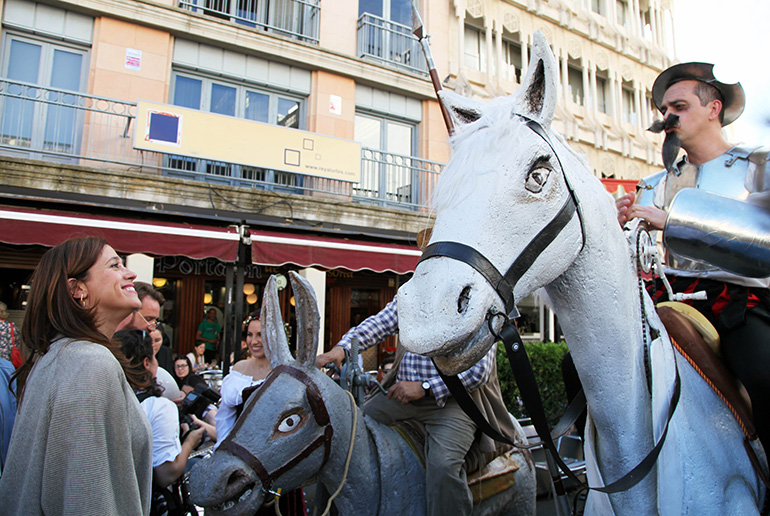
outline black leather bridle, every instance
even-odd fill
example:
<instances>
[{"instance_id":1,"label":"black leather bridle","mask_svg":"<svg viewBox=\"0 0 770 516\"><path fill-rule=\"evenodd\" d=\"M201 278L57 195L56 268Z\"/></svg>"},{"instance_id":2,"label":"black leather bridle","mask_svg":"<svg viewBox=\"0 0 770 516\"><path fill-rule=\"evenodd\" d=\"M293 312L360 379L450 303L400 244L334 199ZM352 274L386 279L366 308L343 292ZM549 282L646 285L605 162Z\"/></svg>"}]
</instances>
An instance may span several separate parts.
<instances>
[{"instance_id":1,"label":"black leather bridle","mask_svg":"<svg viewBox=\"0 0 770 516\"><path fill-rule=\"evenodd\" d=\"M273 487L275 480L301 462L317 449L323 446L324 452L321 466L327 463L331 450L331 443L333 432L328 412L319 389L307 373L287 365L280 365L274 368L255 394L251 396L231 432L219 447L219 450L227 451L240 459L252 469L261 482L263 491L274 494ZM322 433L298 454L282 465L269 472L259 459L246 447L236 442L235 437L262 395L267 392L269 386L282 374L288 374L303 383L306 387L306 396L316 423L321 427Z\"/></svg>"},{"instance_id":2,"label":"black leather bridle","mask_svg":"<svg viewBox=\"0 0 770 516\"><path fill-rule=\"evenodd\" d=\"M534 120L520 115L516 115L523 119L528 128L541 137L551 150L558 164L568 189L569 195L556 215L533 239L519 255L504 275L480 252L471 246L457 242L446 241L433 243L427 246L418 263L436 257L447 257L466 263L482 275L495 290L503 302L506 316L513 318L519 317L513 289L523 275L561 232L577 213L581 229L581 251L586 241L584 225L578 200L551 141L541 124Z\"/></svg>"}]
</instances>

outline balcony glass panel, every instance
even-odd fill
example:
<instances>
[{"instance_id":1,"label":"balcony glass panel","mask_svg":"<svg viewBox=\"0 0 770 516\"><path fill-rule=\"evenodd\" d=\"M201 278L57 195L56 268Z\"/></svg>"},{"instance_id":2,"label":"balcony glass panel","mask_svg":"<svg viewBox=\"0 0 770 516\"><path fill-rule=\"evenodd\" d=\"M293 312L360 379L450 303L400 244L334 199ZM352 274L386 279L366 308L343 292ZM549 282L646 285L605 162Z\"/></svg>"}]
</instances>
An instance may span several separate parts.
<instances>
[{"instance_id":1,"label":"balcony glass panel","mask_svg":"<svg viewBox=\"0 0 770 516\"><path fill-rule=\"evenodd\" d=\"M178 6L195 12L232 21L239 24L297 39L303 41L318 44L318 38L320 7L320 0L178 0Z\"/></svg>"},{"instance_id":2,"label":"balcony glass panel","mask_svg":"<svg viewBox=\"0 0 770 516\"><path fill-rule=\"evenodd\" d=\"M358 19L358 55L417 73L426 73L427 69L424 56L419 42L412 32L411 26L400 24L369 13L365 13Z\"/></svg>"}]
</instances>

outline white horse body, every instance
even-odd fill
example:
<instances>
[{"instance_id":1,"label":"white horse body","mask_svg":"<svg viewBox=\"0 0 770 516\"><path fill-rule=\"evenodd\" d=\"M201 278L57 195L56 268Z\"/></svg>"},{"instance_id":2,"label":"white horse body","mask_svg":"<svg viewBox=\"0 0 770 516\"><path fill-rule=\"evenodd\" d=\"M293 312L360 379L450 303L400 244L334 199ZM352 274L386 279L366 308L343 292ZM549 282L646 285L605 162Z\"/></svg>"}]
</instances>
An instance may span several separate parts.
<instances>
[{"instance_id":1,"label":"white horse body","mask_svg":"<svg viewBox=\"0 0 770 516\"><path fill-rule=\"evenodd\" d=\"M591 486L606 485L629 471L652 449L664 429L675 376L674 353L648 296L641 296L625 238L617 223L614 201L584 163L551 128L556 96L555 62L543 35L536 33L530 68L518 94L483 105L450 93L442 95L459 127L453 142L454 154L437 187L437 216L430 243L450 241L476 248L503 274L537 233L547 225L572 193L578 200L578 211L514 286L514 297L518 301L544 285L562 328L584 388L590 412L586 449ZM683 391L659 459L652 473L630 490L607 497L592 490L586 513L688 515L758 514L764 490L742 447L742 432L730 412L684 359L677 357ZM400 340L408 351L432 356L447 373L462 371L474 363L495 343L485 320L490 312L505 312L501 298L483 276L464 262L440 255L420 262L412 279L399 289ZM642 297L647 305L647 318L662 336L650 346L653 382L652 397L648 394L642 338ZM526 119L535 120L544 130L551 144L527 126Z\"/></svg>"}]
</instances>

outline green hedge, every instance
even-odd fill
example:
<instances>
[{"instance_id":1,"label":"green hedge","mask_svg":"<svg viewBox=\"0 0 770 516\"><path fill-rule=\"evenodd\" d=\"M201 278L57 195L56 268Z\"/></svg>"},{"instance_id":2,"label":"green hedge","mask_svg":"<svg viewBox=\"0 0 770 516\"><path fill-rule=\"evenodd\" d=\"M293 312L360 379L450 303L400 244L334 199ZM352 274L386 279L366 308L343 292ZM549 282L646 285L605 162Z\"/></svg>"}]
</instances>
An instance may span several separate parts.
<instances>
[{"instance_id":1,"label":"green hedge","mask_svg":"<svg viewBox=\"0 0 770 516\"><path fill-rule=\"evenodd\" d=\"M567 403L567 398L561 371L561 362L568 349L566 343L562 341L554 343L533 342L524 344L538 384L546 415L551 426L555 425L566 409ZM518 418L528 418L520 399L520 394L509 365L503 343L498 343L497 362L499 382L504 400L509 411Z\"/></svg>"}]
</instances>

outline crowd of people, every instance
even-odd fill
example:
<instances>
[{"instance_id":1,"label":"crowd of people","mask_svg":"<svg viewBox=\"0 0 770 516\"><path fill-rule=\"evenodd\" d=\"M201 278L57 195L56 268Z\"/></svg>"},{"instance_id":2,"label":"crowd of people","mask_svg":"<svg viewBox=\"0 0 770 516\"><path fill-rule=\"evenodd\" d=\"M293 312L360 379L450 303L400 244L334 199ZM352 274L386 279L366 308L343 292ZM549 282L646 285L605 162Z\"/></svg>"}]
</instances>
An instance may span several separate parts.
<instances>
[{"instance_id":1,"label":"crowd of people","mask_svg":"<svg viewBox=\"0 0 770 516\"><path fill-rule=\"evenodd\" d=\"M186 397L210 386L199 373L218 366L222 331L215 308L208 309L197 331L193 352L173 356L167 335L158 324L165 298L149 284L138 282L116 251L102 238L84 237L67 240L45 253L33 275L22 328L8 320L7 306L0 302L0 502L4 515L74 514L95 515L182 514L187 500L179 484L193 450L205 441L215 445L229 435L250 394L261 387L272 368L262 344L261 322L255 313L243 321L243 343L231 358L235 365L222 381L217 403L205 403L199 413L185 414ZM666 171L659 177L641 182L638 199L633 193L617 201L619 222L641 218L653 229L669 232L676 209L672 196L684 187L714 190L720 181L739 182L748 195L765 192L770 180L756 149L740 150L725 141L720 128L738 117L744 105L741 85L725 85L714 78L709 64L687 63L664 70L653 88L654 100L666 119L666 156L672 156L671 145L687 153L678 163L666 158ZM427 515L471 514L472 498L465 475L500 451L499 444L484 436L453 398L430 359L398 349L394 358L382 364L380 374L388 393L375 391L364 404L364 413L386 424L408 419L422 422L427 430L426 449ZM716 264L681 260L668 263L675 292L706 288L710 299L694 304L722 333L726 363L748 389L761 442L770 443L767 405L770 305L769 278L743 278ZM494 348L476 364L458 377L498 432L512 439L514 433L499 391ZM363 350L398 332L398 300L396 296L381 312L366 319L346 333L336 347L317 357L317 367L342 362L354 337ZM281 497L281 512L290 515L306 514L301 489ZM670 184L691 173L692 183L674 190ZM652 296L663 297L661 287L652 285Z\"/></svg>"}]
</instances>

